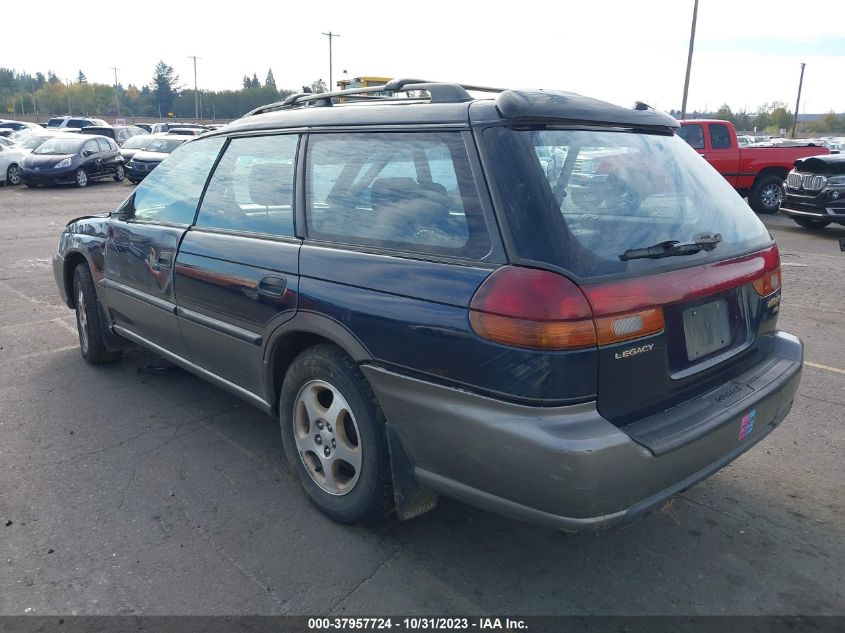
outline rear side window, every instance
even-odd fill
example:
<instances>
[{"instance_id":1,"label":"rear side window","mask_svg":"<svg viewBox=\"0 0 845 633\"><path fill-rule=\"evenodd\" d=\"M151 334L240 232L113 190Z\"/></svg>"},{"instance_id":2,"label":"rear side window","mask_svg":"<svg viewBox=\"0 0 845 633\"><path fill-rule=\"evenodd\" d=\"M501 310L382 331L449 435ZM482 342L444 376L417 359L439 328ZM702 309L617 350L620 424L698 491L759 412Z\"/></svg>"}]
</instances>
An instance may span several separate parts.
<instances>
[{"instance_id":1,"label":"rear side window","mask_svg":"<svg viewBox=\"0 0 845 633\"><path fill-rule=\"evenodd\" d=\"M82 119L69 119L66 127L77 128L83 128L92 125L90 121Z\"/></svg>"},{"instance_id":2,"label":"rear side window","mask_svg":"<svg viewBox=\"0 0 845 633\"><path fill-rule=\"evenodd\" d=\"M298 135L277 135L258 137L236 138L231 141L215 170L203 200L196 223L197 227L211 228L283 236L293 236L293 198L294 164L298 140Z\"/></svg>"},{"instance_id":3,"label":"rear side window","mask_svg":"<svg viewBox=\"0 0 845 633\"><path fill-rule=\"evenodd\" d=\"M482 136L489 174L518 257L557 265L582 278L636 273L691 266L721 260L768 246L770 242L769 232L724 178L675 135L558 129L519 130L497 127L485 130ZM691 241L703 234L721 234L721 240L714 249L682 257L659 259L623 259L626 250L653 246L665 241Z\"/></svg>"},{"instance_id":4,"label":"rear side window","mask_svg":"<svg viewBox=\"0 0 845 633\"><path fill-rule=\"evenodd\" d=\"M177 149L163 161L141 183L127 202L128 208L124 207L123 213L137 220L188 225L192 223L198 202L212 166L225 142L221 136L187 143Z\"/></svg>"},{"instance_id":5,"label":"rear side window","mask_svg":"<svg viewBox=\"0 0 845 633\"><path fill-rule=\"evenodd\" d=\"M710 124L709 128L710 140L712 149L727 149L731 147L730 134L726 125L720 124Z\"/></svg>"},{"instance_id":6,"label":"rear side window","mask_svg":"<svg viewBox=\"0 0 845 633\"><path fill-rule=\"evenodd\" d=\"M312 135L309 141L306 175L306 209L309 237L325 240L412 252L479 258L489 251L490 245L464 143L460 133L365 133Z\"/></svg>"},{"instance_id":7,"label":"rear side window","mask_svg":"<svg viewBox=\"0 0 845 633\"><path fill-rule=\"evenodd\" d=\"M675 134L686 141L689 145L695 149L705 149L703 129L702 125L696 124L682 125Z\"/></svg>"}]
</instances>

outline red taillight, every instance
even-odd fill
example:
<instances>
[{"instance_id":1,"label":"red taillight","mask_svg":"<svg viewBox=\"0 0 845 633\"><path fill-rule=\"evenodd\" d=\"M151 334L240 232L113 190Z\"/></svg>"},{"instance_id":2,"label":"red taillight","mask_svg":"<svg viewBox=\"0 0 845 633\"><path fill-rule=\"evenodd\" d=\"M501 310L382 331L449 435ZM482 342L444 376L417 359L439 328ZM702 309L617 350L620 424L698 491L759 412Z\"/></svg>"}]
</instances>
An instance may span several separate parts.
<instances>
[{"instance_id":1,"label":"red taillight","mask_svg":"<svg viewBox=\"0 0 845 633\"><path fill-rule=\"evenodd\" d=\"M589 304L578 286L565 277L546 271L507 266L499 269L486 279L473 297L470 307L470 321L474 330L479 336L505 345L541 349L571 349L595 346L597 341L595 329Z\"/></svg>"},{"instance_id":2,"label":"red taillight","mask_svg":"<svg viewBox=\"0 0 845 633\"><path fill-rule=\"evenodd\" d=\"M615 343L657 333L664 328L663 306L705 297L750 283L762 297L779 290L781 278L778 247L774 245L766 250L739 258L638 278L580 286L563 276L547 271L507 266L501 268L487 278L473 297L470 307L470 321L475 332L481 337L511 346L542 349L574 349Z\"/></svg>"}]
</instances>

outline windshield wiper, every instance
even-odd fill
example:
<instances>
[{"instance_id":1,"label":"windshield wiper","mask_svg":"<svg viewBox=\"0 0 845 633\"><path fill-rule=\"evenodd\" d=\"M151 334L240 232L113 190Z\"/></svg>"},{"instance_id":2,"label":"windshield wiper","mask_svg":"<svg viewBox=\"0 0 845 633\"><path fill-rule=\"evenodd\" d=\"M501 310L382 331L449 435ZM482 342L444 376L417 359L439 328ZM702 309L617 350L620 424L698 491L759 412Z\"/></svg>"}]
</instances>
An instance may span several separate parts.
<instances>
[{"instance_id":1,"label":"windshield wiper","mask_svg":"<svg viewBox=\"0 0 845 633\"><path fill-rule=\"evenodd\" d=\"M692 255L703 250L712 251L722 239L721 233L702 233L690 241L684 242L676 240L665 241L648 247L628 249L620 256L620 260L625 261L644 258L657 259L666 257Z\"/></svg>"}]
</instances>

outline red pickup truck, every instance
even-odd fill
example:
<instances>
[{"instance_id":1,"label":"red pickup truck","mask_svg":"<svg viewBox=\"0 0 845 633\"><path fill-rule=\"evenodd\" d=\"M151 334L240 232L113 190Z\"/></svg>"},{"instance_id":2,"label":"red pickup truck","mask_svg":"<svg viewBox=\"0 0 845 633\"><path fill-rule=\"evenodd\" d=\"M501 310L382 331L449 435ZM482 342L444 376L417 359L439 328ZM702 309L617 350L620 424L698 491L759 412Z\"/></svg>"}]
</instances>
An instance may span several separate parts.
<instances>
[{"instance_id":1,"label":"red pickup truck","mask_svg":"<svg viewBox=\"0 0 845 633\"><path fill-rule=\"evenodd\" d=\"M700 153L743 197L747 196L750 207L759 213L770 214L776 212L782 203L783 183L795 160L809 156L829 154L829 149L813 145L774 147L739 146L734 125L728 121L695 119L680 121L681 127L677 134Z\"/></svg>"}]
</instances>

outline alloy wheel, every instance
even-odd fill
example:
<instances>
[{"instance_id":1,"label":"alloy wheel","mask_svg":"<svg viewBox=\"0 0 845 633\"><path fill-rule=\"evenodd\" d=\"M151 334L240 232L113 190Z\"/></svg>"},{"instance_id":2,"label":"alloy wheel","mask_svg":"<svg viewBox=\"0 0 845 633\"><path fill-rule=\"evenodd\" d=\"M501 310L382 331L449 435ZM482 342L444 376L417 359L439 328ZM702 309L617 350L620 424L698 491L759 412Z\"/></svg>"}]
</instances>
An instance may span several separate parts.
<instances>
[{"instance_id":1,"label":"alloy wheel","mask_svg":"<svg viewBox=\"0 0 845 633\"><path fill-rule=\"evenodd\" d=\"M6 181L7 179L7 184L14 185L18 185L21 181L20 170L18 164L13 164L8 167Z\"/></svg>"},{"instance_id":2,"label":"alloy wheel","mask_svg":"<svg viewBox=\"0 0 845 633\"><path fill-rule=\"evenodd\" d=\"M764 206L770 209L775 209L779 208L782 200L782 191L780 186L776 184L769 184L761 191L760 200Z\"/></svg>"},{"instance_id":3,"label":"alloy wheel","mask_svg":"<svg viewBox=\"0 0 845 633\"><path fill-rule=\"evenodd\" d=\"M81 349L83 355L88 353L88 321L83 290L80 284L77 289L76 306L78 326Z\"/></svg>"},{"instance_id":4,"label":"alloy wheel","mask_svg":"<svg viewBox=\"0 0 845 633\"><path fill-rule=\"evenodd\" d=\"M362 448L357 424L349 404L337 388L322 380L312 380L302 386L295 400L293 415L294 436L299 456L312 480L325 492L338 496L347 494L353 489L359 478L362 465Z\"/></svg>"}]
</instances>

